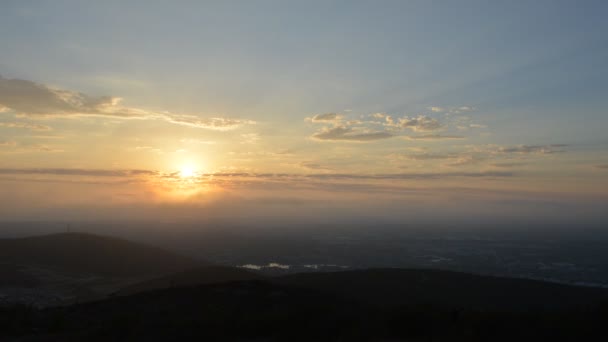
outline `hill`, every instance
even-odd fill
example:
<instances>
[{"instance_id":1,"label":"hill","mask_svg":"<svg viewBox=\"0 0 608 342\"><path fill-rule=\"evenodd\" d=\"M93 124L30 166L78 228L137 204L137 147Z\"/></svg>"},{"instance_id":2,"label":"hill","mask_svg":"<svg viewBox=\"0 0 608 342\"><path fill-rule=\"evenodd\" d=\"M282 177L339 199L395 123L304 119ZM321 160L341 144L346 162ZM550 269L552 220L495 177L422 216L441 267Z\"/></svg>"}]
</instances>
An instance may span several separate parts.
<instances>
[{"instance_id":1,"label":"hill","mask_svg":"<svg viewBox=\"0 0 608 342\"><path fill-rule=\"evenodd\" d=\"M369 269L338 272L303 273L284 276L276 279L278 283L340 295L360 301L384 307L413 306L421 306L459 308L468 308L480 310L548 310L569 308L585 308L592 307L602 300L608 300L608 289L564 285L540 281L487 276L440 270L418 269Z\"/></svg>"},{"instance_id":2,"label":"hill","mask_svg":"<svg viewBox=\"0 0 608 342\"><path fill-rule=\"evenodd\" d=\"M199 266L200 262L161 249L116 238L80 233L64 233L51 235L11 239L0 239L0 259L2 263L25 266L30 266L76 273L118 277L149 276L171 273Z\"/></svg>"},{"instance_id":3,"label":"hill","mask_svg":"<svg viewBox=\"0 0 608 342\"><path fill-rule=\"evenodd\" d=\"M452 271L421 269L376 269L330 272L315 272L294 274L277 277L265 277L260 274L237 268L221 266L199 268L161 277L135 284L121 290L116 294L125 295L160 289L245 280L266 280L273 283L317 291L331 295L350 299L380 307L421 306L444 308L470 308L480 310L548 310L568 308L586 308L594 306L600 301L608 299L608 289L574 286L531 280L477 275Z\"/></svg>"},{"instance_id":4,"label":"hill","mask_svg":"<svg viewBox=\"0 0 608 342\"><path fill-rule=\"evenodd\" d=\"M404 307L379 307L322 291L264 281L242 281L157 290L128 296L118 296L100 301L39 310L20 307L0 309L0 337L18 341L165 341L188 340L225 341L487 341L544 341L605 340L608 334L604 327L608 317L608 310L598 305L587 310L533 311L487 311L468 308Z\"/></svg>"},{"instance_id":5,"label":"hill","mask_svg":"<svg viewBox=\"0 0 608 342\"><path fill-rule=\"evenodd\" d=\"M223 266L206 266L156 278L131 285L115 293L122 296L159 289L164 289L178 287L184 287L198 285L229 282L249 280L258 280L267 279L262 275L239 268Z\"/></svg>"}]
</instances>

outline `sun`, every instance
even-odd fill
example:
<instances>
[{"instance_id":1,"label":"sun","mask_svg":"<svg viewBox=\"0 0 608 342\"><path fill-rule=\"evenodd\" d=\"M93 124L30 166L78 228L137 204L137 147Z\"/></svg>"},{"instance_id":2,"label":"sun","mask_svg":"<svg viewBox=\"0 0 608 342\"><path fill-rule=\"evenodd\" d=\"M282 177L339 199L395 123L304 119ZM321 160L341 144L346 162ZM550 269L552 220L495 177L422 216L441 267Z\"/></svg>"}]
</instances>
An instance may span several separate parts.
<instances>
[{"instance_id":1,"label":"sun","mask_svg":"<svg viewBox=\"0 0 608 342\"><path fill-rule=\"evenodd\" d=\"M196 175L196 171L193 167L189 166L184 166L180 169L180 173L179 174L181 178L190 178Z\"/></svg>"}]
</instances>

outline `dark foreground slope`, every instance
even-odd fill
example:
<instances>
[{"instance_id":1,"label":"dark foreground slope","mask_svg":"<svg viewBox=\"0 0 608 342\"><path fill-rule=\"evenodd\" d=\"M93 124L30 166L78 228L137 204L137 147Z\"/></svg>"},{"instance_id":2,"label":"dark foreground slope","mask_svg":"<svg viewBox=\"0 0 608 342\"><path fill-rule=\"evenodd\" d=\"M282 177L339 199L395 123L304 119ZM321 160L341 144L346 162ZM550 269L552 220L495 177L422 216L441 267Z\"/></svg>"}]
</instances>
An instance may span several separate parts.
<instances>
[{"instance_id":1,"label":"dark foreground slope","mask_svg":"<svg viewBox=\"0 0 608 342\"><path fill-rule=\"evenodd\" d=\"M595 306L599 301L608 300L608 289L565 285L533 280L476 275L467 273L440 270L418 269L371 269L339 272L302 273L284 276L275 280L282 284L317 290L327 293L337 294L364 302L384 307L409 306L425 306L449 308L469 308L479 310L536 310L583 309Z\"/></svg>"},{"instance_id":2,"label":"dark foreground slope","mask_svg":"<svg viewBox=\"0 0 608 342\"><path fill-rule=\"evenodd\" d=\"M108 341L133 340L142 341L247 340L251 339L296 340L314 340L321 336L334 340L345 336L350 340L366 331L371 331L368 309L362 305L312 291L256 281L203 285L194 287L176 288L154 291L128 296L118 296L102 301L38 311L32 311L15 309L0 316L0 336L17 338L21 341Z\"/></svg>"},{"instance_id":3,"label":"dark foreground slope","mask_svg":"<svg viewBox=\"0 0 608 342\"><path fill-rule=\"evenodd\" d=\"M376 341L380 340L429 341L547 341L608 340L608 311L604 301L607 297L605 290L583 288L508 279L476 276L450 272L415 270L368 270L341 273L296 275L270 280L254 280L161 289L127 296L117 296L96 302L39 310L17 307L0 311L0 337L20 341L122 341L165 341L188 340L225 341ZM533 306L522 308L536 295L544 298ZM519 305L511 305L510 301L516 301ZM551 302L563 302L556 306Z\"/></svg>"},{"instance_id":4,"label":"dark foreground slope","mask_svg":"<svg viewBox=\"0 0 608 342\"><path fill-rule=\"evenodd\" d=\"M171 273L195 267L199 265L197 261L157 248L116 238L80 233L65 233L59 234L13 239L0 239L0 263L24 266L30 266L76 273L101 275L106 276L128 276L155 275Z\"/></svg>"},{"instance_id":5,"label":"dark foreground slope","mask_svg":"<svg viewBox=\"0 0 608 342\"><path fill-rule=\"evenodd\" d=\"M268 277L244 269L224 266L213 266L194 269L149 280L131 285L117 292L116 295L126 295L153 290L233 281L252 280L264 280L277 284L313 290L334 296L338 296L379 307L422 306L441 308L469 308L477 310L505 310L512 311L574 309L585 309L595 306L599 301L608 300L608 289L567 285L531 280L478 275L453 271L422 269L374 269L332 272L316 272L293 274L277 277Z\"/></svg>"},{"instance_id":6,"label":"dark foreground slope","mask_svg":"<svg viewBox=\"0 0 608 342\"><path fill-rule=\"evenodd\" d=\"M130 285L116 292L115 295L124 296L153 290L209 284L230 282L250 280L259 280L268 279L265 276L240 268L224 266L206 266L167 275Z\"/></svg>"}]
</instances>

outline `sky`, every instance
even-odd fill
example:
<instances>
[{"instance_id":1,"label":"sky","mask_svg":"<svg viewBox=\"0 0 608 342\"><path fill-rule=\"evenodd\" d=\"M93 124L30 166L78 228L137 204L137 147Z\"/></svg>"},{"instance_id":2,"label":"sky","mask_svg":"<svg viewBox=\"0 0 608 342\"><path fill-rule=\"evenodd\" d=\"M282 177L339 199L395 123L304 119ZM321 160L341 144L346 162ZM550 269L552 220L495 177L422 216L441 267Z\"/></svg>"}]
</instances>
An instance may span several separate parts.
<instances>
[{"instance_id":1,"label":"sky","mask_svg":"<svg viewBox=\"0 0 608 342\"><path fill-rule=\"evenodd\" d=\"M0 217L5 220L140 220L201 221L216 219L348 222L363 219L380 222L529 220L605 223L608 200L608 66L608 26L606 1L23 1L8 1L0 3Z\"/></svg>"}]
</instances>

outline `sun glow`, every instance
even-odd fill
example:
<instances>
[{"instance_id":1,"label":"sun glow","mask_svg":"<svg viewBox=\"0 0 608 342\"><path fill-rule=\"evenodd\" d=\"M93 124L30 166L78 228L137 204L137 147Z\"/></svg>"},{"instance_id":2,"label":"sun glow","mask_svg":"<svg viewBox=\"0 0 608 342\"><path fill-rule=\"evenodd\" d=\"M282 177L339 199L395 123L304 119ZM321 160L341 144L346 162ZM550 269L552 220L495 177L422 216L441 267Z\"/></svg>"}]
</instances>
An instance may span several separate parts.
<instances>
[{"instance_id":1,"label":"sun glow","mask_svg":"<svg viewBox=\"0 0 608 342\"><path fill-rule=\"evenodd\" d=\"M180 169L180 173L179 174L181 178L190 178L195 176L196 175L196 171L193 167L189 166L184 166Z\"/></svg>"}]
</instances>

